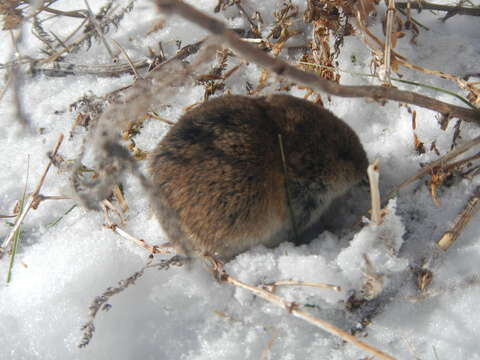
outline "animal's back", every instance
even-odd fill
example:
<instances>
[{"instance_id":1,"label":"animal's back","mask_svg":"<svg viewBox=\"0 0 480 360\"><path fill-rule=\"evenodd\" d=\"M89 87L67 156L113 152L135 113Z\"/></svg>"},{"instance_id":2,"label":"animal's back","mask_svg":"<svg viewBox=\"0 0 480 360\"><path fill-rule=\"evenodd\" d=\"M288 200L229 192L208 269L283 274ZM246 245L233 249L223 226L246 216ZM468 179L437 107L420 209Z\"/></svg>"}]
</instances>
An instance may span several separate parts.
<instances>
[{"instance_id":1,"label":"animal's back","mask_svg":"<svg viewBox=\"0 0 480 360\"><path fill-rule=\"evenodd\" d=\"M319 217L334 198L341 195L360 179L367 165L365 153L355 133L342 121L326 110L307 101L284 95L275 95L267 98L255 98L239 96L226 96L209 101L184 115L162 140L152 155L151 170L157 194L155 208L161 224L171 241L187 253L207 254L227 259L257 244L272 246L288 239L293 240L292 219L289 215L288 199L294 212L293 221L301 232ZM280 134L286 158L287 172L283 169L280 148ZM288 187L290 198L286 197Z\"/></svg>"}]
</instances>

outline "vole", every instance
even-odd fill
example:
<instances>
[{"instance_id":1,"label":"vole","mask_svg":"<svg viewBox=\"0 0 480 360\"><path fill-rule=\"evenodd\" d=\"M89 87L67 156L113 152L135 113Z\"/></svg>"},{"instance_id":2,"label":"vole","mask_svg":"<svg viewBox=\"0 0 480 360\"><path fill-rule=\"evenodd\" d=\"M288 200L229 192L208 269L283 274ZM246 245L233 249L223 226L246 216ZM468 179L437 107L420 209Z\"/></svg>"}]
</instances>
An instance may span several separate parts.
<instances>
[{"instance_id":1,"label":"vole","mask_svg":"<svg viewBox=\"0 0 480 360\"><path fill-rule=\"evenodd\" d=\"M295 238L295 233L302 233L318 219L334 199L342 195L364 177L368 164L366 155L357 135L348 125L327 110L308 101L287 95L273 95L259 98L229 95L213 99L184 114L162 139L151 155L149 166L154 188L154 211L171 244L179 251L191 256L211 256L224 262L256 245L271 247Z\"/></svg>"}]
</instances>

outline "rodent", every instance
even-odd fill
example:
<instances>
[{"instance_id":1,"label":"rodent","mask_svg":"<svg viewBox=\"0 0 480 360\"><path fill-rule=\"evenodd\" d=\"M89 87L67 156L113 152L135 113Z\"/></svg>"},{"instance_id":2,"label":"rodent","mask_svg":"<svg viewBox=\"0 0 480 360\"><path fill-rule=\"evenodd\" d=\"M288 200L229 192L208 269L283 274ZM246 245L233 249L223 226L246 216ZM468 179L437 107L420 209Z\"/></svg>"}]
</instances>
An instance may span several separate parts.
<instances>
[{"instance_id":1,"label":"rodent","mask_svg":"<svg viewBox=\"0 0 480 360\"><path fill-rule=\"evenodd\" d=\"M288 95L272 95L265 97L252 97L229 95L213 99L184 114L162 139L151 155L149 166L154 188L153 209L170 242L178 251L191 256L211 256L224 262L256 245L275 246L295 236L289 211L293 209L293 219L298 232L303 232L319 218L333 200L342 195L364 177L368 164L367 157L358 137L348 125L327 110L308 101ZM285 162L282 162L280 140L284 148Z\"/></svg>"}]
</instances>

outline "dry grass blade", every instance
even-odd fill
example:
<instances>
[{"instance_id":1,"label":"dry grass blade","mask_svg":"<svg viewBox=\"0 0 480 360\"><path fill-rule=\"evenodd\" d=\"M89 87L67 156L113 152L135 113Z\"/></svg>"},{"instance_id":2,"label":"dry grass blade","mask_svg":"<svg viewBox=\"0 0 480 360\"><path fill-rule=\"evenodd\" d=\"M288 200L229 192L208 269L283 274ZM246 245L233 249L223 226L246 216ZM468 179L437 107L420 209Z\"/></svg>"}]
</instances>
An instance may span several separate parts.
<instances>
[{"instance_id":1,"label":"dry grass blade","mask_svg":"<svg viewBox=\"0 0 480 360\"><path fill-rule=\"evenodd\" d=\"M136 72L136 68L133 62L126 51L116 40L113 39L111 40L115 43L127 60L128 64L129 64L134 75L136 79L141 78L137 71Z\"/></svg>"},{"instance_id":2,"label":"dry grass blade","mask_svg":"<svg viewBox=\"0 0 480 360\"><path fill-rule=\"evenodd\" d=\"M21 231L20 226L16 231L14 235L12 248L11 250L10 259L7 272L7 276L6 280L7 284L11 281L11 277L13 265L20 237ZM19 212L18 216L21 214L25 205L26 195L27 197L27 191L29 176L29 166L30 162L28 156L27 161L27 169L24 190L21 199L19 203ZM16 222L18 221L18 217L17 218Z\"/></svg>"},{"instance_id":3,"label":"dry grass blade","mask_svg":"<svg viewBox=\"0 0 480 360\"><path fill-rule=\"evenodd\" d=\"M187 4L176 0L156 0L157 4L162 11L175 13L219 36L221 40L237 53L246 59L254 62L272 72L320 92L326 92L333 95L344 97L363 97L378 100L387 99L420 106L454 117L480 124L480 111L469 109L439 101L429 97L412 92L399 90L393 87L389 88L377 86L342 86L330 81L323 79L312 73L307 73L278 58L274 58L252 45L241 40L236 33L230 30L221 22L214 18L209 16Z\"/></svg>"},{"instance_id":4,"label":"dry grass blade","mask_svg":"<svg viewBox=\"0 0 480 360\"><path fill-rule=\"evenodd\" d=\"M392 41L392 37L394 21L395 11L395 0L388 0L387 19L386 34L384 52L384 70L385 68L384 77L384 85L391 86L391 78L390 80L391 72L391 61Z\"/></svg>"},{"instance_id":5,"label":"dry grass blade","mask_svg":"<svg viewBox=\"0 0 480 360\"><path fill-rule=\"evenodd\" d=\"M34 204L38 202L37 198L45 180L47 174L52 164L52 160L56 155L61 144L64 138L62 133L58 138L50 155L50 159L41 177L29 199L28 205L24 208L16 222L10 233L3 243L0 249L0 258L2 257L5 251L14 237L16 232Z\"/></svg>"}]
</instances>

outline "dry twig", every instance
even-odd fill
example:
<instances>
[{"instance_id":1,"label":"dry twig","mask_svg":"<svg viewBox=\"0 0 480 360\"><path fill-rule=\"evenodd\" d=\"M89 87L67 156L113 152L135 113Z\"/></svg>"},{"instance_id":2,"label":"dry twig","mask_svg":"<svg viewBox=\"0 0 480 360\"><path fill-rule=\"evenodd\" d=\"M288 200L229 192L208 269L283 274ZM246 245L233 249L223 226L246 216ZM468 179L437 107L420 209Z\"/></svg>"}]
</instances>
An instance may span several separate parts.
<instances>
[{"instance_id":1,"label":"dry twig","mask_svg":"<svg viewBox=\"0 0 480 360\"><path fill-rule=\"evenodd\" d=\"M302 286L315 287L325 289L330 289L340 293L341 287L336 285L314 282L303 281L287 280L279 280L281 281L277 281L263 285L264 288L270 292L274 293L276 288L279 286Z\"/></svg>"},{"instance_id":2,"label":"dry twig","mask_svg":"<svg viewBox=\"0 0 480 360\"><path fill-rule=\"evenodd\" d=\"M454 225L446 232L445 232L437 242L438 247L445 252L456 241L459 236L461 232L468 223L473 215L475 214L478 209L478 205L480 201L480 186L476 188L473 196L468 200L466 205L458 215L454 222Z\"/></svg>"},{"instance_id":3,"label":"dry twig","mask_svg":"<svg viewBox=\"0 0 480 360\"><path fill-rule=\"evenodd\" d=\"M387 17L386 24L386 32L384 52L384 68L385 70L383 76L384 85L391 86L391 78L390 80L391 72L391 60L392 42L393 30L395 11L395 0L388 0Z\"/></svg>"},{"instance_id":4,"label":"dry twig","mask_svg":"<svg viewBox=\"0 0 480 360\"><path fill-rule=\"evenodd\" d=\"M369 180L370 186L371 198L372 208L372 212L371 219L374 224L379 225L382 223L381 208L380 194L379 187L379 161L377 160L368 167L367 172Z\"/></svg>"},{"instance_id":5,"label":"dry twig","mask_svg":"<svg viewBox=\"0 0 480 360\"><path fill-rule=\"evenodd\" d=\"M461 15L480 16L480 7L471 7L473 8L466 7L446 5L436 4L421 0L416 0L418 1L400 2L396 4L396 8L403 9L408 8L422 10L430 10L443 11L451 13L454 15Z\"/></svg>"},{"instance_id":6,"label":"dry twig","mask_svg":"<svg viewBox=\"0 0 480 360\"><path fill-rule=\"evenodd\" d=\"M131 235L124 230L117 224L112 221L108 213L108 209L114 211L120 218L123 224L123 218L119 211L107 200L103 200L101 203L101 207L103 208L105 216L106 222L105 227L111 230L116 233L122 237L135 243L139 246L147 250L151 255L160 254L167 254L167 255L175 253L173 248L167 244L168 245L153 246L146 243L143 239L139 239Z\"/></svg>"},{"instance_id":7,"label":"dry twig","mask_svg":"<svg viewBox=\"0 0 480 360\"><path fill-rule=\"evenodd\" d=\"M375 356L380 359L387 360L394 360L395 358L385 353L380 350L361 341L355 337L325 321L322 320L304 311L299 309L299 305L293 302L290 302L266 290L242 282L225 273L221 274L221 280L235 286L246 290L265 300L286 310L290 314L299 318L334 335L339 337L343 340Z\"/></svg>"}]
</instances>

